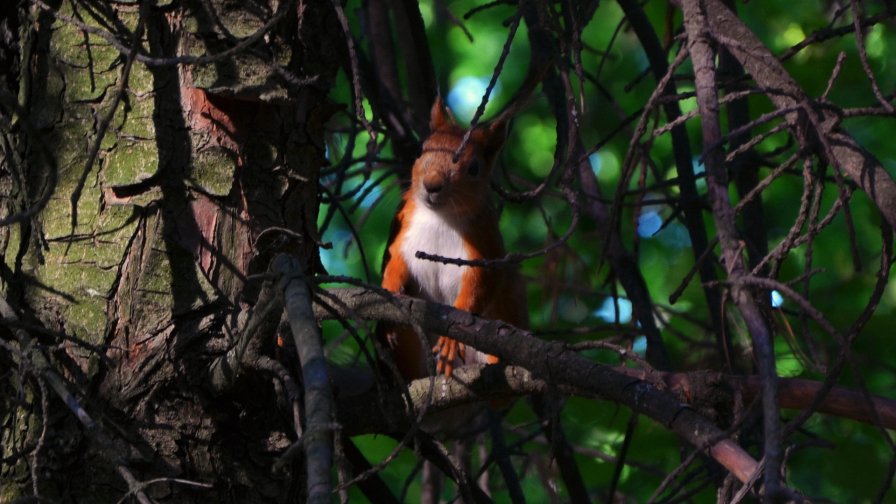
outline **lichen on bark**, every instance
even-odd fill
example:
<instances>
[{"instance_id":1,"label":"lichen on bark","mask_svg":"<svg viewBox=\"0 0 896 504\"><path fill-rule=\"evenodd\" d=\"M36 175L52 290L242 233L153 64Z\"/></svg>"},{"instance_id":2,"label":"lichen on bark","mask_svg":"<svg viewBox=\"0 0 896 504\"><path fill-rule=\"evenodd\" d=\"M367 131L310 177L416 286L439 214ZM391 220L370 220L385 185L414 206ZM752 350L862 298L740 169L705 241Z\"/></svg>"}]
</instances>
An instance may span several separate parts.
<instances>
[{"instance_id":1,"label":"lichen on bark","mask_svg":"<svg viewBox=\"0 0 896 504\"><path fill-rule=\"evenodd\" d=\"M10 227L4 235L5 293L14 307L34 316L35 322L70 338L54 356L68 364L65 379L86 410L124 447L124 462L140 477L181 477L216 485L207 492L194 494L176 485L156 484L146 491L152 496L180 501L263 502L291 495L291 482L269 472L273 459L291 443L288 415L271 414L277 406L269 380L255 373L223 397L211 396L204 386L206 366L238 336L229 323L255 300L248 274L266 270L266 256L258 253L256 241L261 232L274 225L314 238L317 213L317 172L324 161L323 122L332 110L325 98L338 61L315 54L338 41L330 2L306 2L305 24L289 2L160 2L144 10L145 33L137 45L140 56L124 74L141 13L137 5L110 4L94 10L63 0L33 13L39 20L24 69L29 120L42 131L41 137L22 140L43 142L59 165L58 175L49 204L24 227ZM53 428L76 441L65 454L73 463L62 472L42 458L39 462L53 475L38 482L40 496L55 498L75 487L73 496L83 502L113 502L127 490L112 456L93 445L93 433L79 429L76 418L55 402L64 420ZM191 54L213 57L263 28L280 5L290 10L266 34L238 53L198 66L173 60ZM50 178L31 151L26 191L31 201L48 188ZM17 484L1 489L13 499L31 490L26 463L14 468ZM286 248L315 264L316 241L286 241ZM32 426L7 450L26 449L41 429ZM42 457L64 453L51 446ZM39 410L39 398L28 397L31 407ZM20 208L3 208L7 216Z\"/></svg>"}]
</instances>

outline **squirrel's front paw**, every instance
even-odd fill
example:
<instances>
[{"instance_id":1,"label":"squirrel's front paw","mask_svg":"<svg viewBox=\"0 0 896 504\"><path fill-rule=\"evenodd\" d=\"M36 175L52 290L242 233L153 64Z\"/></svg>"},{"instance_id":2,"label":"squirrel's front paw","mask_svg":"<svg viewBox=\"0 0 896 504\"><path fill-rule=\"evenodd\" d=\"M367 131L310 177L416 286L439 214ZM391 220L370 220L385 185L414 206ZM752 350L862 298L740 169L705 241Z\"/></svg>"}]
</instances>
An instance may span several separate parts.
<instances>
[{"instance_id":1,"label":"squirrel's front paw","mask_svg":"<svg viewBox=\"0 0 896 504\"><path fill-rule=\"evenodd\" d=\"M443 374L447 377L451 378L455 365L456 361L463 362L465 357L465 345L451 338L440 336L431 352L436 356L437 366L436 365L437 374Z\"/></svg>"}]
</instances>

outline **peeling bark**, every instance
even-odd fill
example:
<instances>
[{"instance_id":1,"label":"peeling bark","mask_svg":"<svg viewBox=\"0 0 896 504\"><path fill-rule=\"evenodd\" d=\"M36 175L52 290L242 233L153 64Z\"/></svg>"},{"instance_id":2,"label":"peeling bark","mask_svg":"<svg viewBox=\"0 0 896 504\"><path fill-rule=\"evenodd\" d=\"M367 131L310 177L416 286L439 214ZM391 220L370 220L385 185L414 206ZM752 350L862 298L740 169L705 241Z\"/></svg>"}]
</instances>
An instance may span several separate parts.
<instances>
[{"instance_id":1,"label":"peeling bark","mask_svg":"<svg viewBox=\"0 0 896 504\"><path fill-rule=\"evenodd\" d=\"M42 498L112 503L144 479L166 478L143 489L148 498L181 502L265 502L290 500L301 491L302 478L269 472L274 459L291 444L292 426L266 410L278 403L269 376L259 370L243 374L221 394L211 394L207 379L210 366L243 331L238 313L255 302L258 286L248 276L265 270L275 250L289 251L316 265L317 176L324 159L324 122L332 111L324 98L339 63L330 50L340 43L329 2L303 2L303 12L293 2L190 2L146 7L146 34L132 43L139 12L126 4L107 4L93 12L65 0L34 7L39 21L24 50L33 59L21 70L29 118L45 136L26 140L50 145L60 164L55 194L41 213L4 242L6 296L13 309L49 329L74 337L50 357L68 369L65 385L101 427L140 458L121 453L135 480L126 482L101 451L83 449L96 435L91 431L80 432L69 416L49 420L60 439L70 439L67 449L44 450L64 460L37 459L47 476L34 484ZM22 206L41 193L47 178L36 161ZM127 58L134 60L124 93L117 93ZM306 238L300 241L263 231L273 226ZM206 63L180 65L178 57L213 56ZM69 199L80 178L86 182L73 208ZM214 56L250 40L243 52ZM103 347L100 355L81 346L76 340ZM271 352L275 342L269 331L263 346ZM90 146L98 146L95 163L88 162ZM19 449L34 442L33 435L20 439ZM71 225L73 210L79 215L74 229ZM5 208L3 218L19 208Z\"/></svg>"}]
</instances>

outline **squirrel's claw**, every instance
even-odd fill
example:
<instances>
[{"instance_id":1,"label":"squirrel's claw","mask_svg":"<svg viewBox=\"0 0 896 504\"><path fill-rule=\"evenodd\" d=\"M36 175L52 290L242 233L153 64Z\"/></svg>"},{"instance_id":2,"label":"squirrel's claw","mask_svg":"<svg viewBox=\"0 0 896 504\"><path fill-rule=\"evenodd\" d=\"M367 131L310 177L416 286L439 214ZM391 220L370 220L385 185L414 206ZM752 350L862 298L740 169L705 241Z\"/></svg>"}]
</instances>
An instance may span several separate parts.
<instances>
[{"instance_id":1,"label":"squirrel's claw","mask_svg":"<svg viewBox=\"0 0 896 504\"><path fill-rule=\"evenodd\" d=\"M436 368L437 374L443 374L447 377L451 378L454 368L455 360L458 359L463 362L465 358L465 345L451 338L440 336L431 352L436 356L437 363Z\"/></svg>"}]
</instances>

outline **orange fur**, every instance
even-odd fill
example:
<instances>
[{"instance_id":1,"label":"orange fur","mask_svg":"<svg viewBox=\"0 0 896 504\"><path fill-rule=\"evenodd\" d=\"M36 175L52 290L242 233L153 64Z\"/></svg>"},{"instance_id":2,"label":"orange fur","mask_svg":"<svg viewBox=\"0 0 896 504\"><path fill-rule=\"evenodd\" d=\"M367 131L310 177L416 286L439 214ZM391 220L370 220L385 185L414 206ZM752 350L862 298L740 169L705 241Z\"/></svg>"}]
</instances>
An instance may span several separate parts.
<instances>
[{"instance_id":1,"label":"orange fur","mask_svg":"<svg viewBox=\"0 0 896 504\"><path fill-rule=\"evenodd\" d=\"M390 291L424 298L522 327L526 327L528 317L522 283L515 268L509 266L483 267L450 265L416 258L415 253L419 251L448 258L459 258L469 260L502 258L505 254L498 224L498 216L489 201L489 173L504 140L505 124L499 123L476 128L456 164L452 158L461 143L465 131L456 125L438 98L431 111L431 133L413 167L411 186L405 193L394 223L395 235L387 250L382 286ZM408 326L383 324L378 330L380 337L393 349L396 363L404 378L409 380L426 376L428 352L424 351L419 337ZM497 358L464 346L451 338L441 336L436 338L431 352L436 357L437 372L450 376L456 366L463 362L496 363Z\"/></svg>"}]
</instances>

